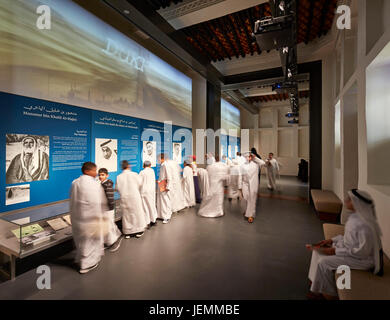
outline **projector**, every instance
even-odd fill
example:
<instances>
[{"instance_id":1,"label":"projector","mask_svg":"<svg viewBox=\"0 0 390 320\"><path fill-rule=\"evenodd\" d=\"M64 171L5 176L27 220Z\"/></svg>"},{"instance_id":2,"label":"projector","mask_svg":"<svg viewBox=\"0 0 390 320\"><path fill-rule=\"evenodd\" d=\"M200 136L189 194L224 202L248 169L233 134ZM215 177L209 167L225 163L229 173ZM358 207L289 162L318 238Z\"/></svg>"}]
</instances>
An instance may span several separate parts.
<instances>
[{"instance_id":1,"label":"projector","mask_svg":"<svg viewBox=\"0 0 390 320\"><path fill-rule=\"evenodd\" d=\"M297 89L297 82L293 81L287 81L289 82L279 83L272 85L272 90L277 92L278 94L287 92L292 93L294 93Z\"/></svg>"},{"instance_id":2,"label":"projector","mask_svg":"<svg viewBox=\"0 0 390 320\"><path fill-rule=\"evenodd\" d=\"M295 118L299 117L299 112L290 112L286 114L286 117L289 118Z\"/></svg>"},{"instance_id":3,"label":"projector","mask_svg":"<svg viewBox=\"0 0 390 320\"><path fill-rule=\"evenodd\" d=\"M289 120L288 123L291 124L299 124L299 120L298 120L294 118L293 120Z\"/></svg>"}]
</instances>

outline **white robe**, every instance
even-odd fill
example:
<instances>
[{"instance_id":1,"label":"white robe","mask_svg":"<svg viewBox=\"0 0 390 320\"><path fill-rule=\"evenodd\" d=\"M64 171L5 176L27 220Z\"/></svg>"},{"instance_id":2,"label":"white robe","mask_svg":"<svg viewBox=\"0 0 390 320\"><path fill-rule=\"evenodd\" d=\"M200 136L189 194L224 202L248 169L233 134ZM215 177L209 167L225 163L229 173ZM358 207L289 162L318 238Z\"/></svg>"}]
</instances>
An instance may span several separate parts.
<instances>
[{"instance_id":1,"label":"white robe","mask_svg":"<svg viewBox=\"0 0 390 320\"><path fill-rule=\"evenodd\" d=\"M266 160L267 175L268 179L268 188L274 190L277 188L276 181L277 177L279 174L279 165L276 159Z\"/></svg>"},{"instance_id":2,"label":"white robe","mask_svg":"<svg viewBox=\"0 0 390 320\"><path fill-rule=\"evenodd\" d=\"M228 168L226 164L219 162L215 163L207 167L207 171L209 179L209 184L210 192L209 197L203 198L198 214L203 217L214 218L219 217L224 215L223 207L224 201L224 187L225 183L228 178Z\"/></svg>"},{"instance_id":3,"label":"white robe","mask_svg":"<svg viewBox=\"0 0 390 320\"><path fill-rule=\"evenodd\" d=\"M70 212L72 225L73 237L76 247L76 260L80 265L81 269L89 268L97 264L101 259L104 254L103 219L105 213L108 209L107 202L103 187L93 178L87 175L83 175L73 181L70 193Z\"/></svg>"},{"instance_id":4,"label":"white robe","mask_svg":"<svg viewBox=\"0 0 390 320\"><path fill-rule=\"evenodd\" d=\"M232 164L231 168L230 166L228 185L228 198L231 199L236 199L240 197L240 193L239 190L242 184L242 178L241 174L240 167L239 165L234 165Z\"/></svg>"},{"instance_id":5,"label":"white robe","mask_svg":"<svg viewBox=\"0 0 390 320\"><path fill-rule=\"evenodd\" d=\"M191 207L196 205L195 193L194 180L193 176L194 176L193 170L191 166L186 166L183 171L183 185L185 202L185 206L187 207Z\"/></svg>"},{"instance_id":6,"label":"white robe","mask_svg":"<svg viewBox=\"0 0 390 320\"><path fill-rule=\"evenodd\" d=\"M146 224L155 223L157 218L156 197L156 180L154 170L149 167L147 167L140 172L141 184L141 194L143 206L145 214Z\"/></svg>"},{"instance_id":7,"label":"white robe","mask_svg":"<svg viewBox=\"0 0 390 320\"><path fill-rule=\"evenodd\" d=\"M336 255L330 256L322 254L317 251L313 251L309 274L309 278L312 282L311 289L312 292L326 294L332 296L337 296L337 290L334 271L340 266L345 265L350 267L350 269L363 270L368 270L374 267L374 256L373 235L371 229L361 219L357 214L351 214L345 226L345 234L334 237L332 246L336 249Z\"/></svg>"},{"instance_id":8,"label":"white robe","mask_svg":"<svg viewBox=\"0 0 390 320\"><path fill-rule=\"evenodd\" d=\"M248 162L241 166L242 182L242 191L244 200L243 203L245 207L245 217L248 218L253 217L251 218L256 218L256 206L258 195L259 180L258 177L259 171L265 163L263 160L256 158L252 161Z\"/></svg>"},{"instance_id":9,"label":"white robe","mask_svg":"<svg viewBox=\"0 0 390 320\"><path fill-rule=\"evenodd\" d=\"M167 169L168 167L171 171L172 175L171 192L171 198L172 212L177 212L182 210L185 208L185 204L183 188L181 174L181 169L180 165L176 162L172 160L168 160L164 162L168 163L167 164Z\"/></svg>"},{"instance_id":10,"label":"white robe","mask_svg":"<svg viewBox=\"0 0 390 320\"><path fill-rule=\"evenodd\" d=\"M122 215L122 228L123 234L127 235L142 232L146 229L147 223L143 207L142 200L140 192L141 186L141 179L138 174L129 170L125 170L117 177L116 188L120 195L120 200Z\"/></svg>"},{"instance_id":11,"label":"white robe","mask_svg":"<svg viewBox=\"0 0 390 320\"><path fill-rule=\"evenodd\" d=\"M209 183L209 178L207 170L202 168L197 168L197 172L199 181L199 186L201 193L202 200L203 199L209 197L211 193Z\"/></svg>"},{"instance_id":12,"label":"white robe","mask_svg":"<svg viewBox=\"0 0 390 320\"><path fill-rule=\"evenodd\" d=\"M171 168L167 166L166 162L163 162L160 167L159 182L166 180L167 182L167 191L161 192L158 186L157 201L157 214L159 219L170 220L172 215L172 210L171 197L172 193L171 189L172 181L172 172Z\"/></svg>"}]
</instances>

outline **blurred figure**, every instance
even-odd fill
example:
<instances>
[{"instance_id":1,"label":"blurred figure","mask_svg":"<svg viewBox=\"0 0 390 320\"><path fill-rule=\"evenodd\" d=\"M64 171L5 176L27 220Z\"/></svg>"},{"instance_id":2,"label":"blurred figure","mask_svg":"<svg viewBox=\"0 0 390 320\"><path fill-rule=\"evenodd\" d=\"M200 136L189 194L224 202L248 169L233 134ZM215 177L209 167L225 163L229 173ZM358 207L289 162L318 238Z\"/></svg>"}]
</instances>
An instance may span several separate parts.
<instances>
[{"instance_id":1,"label":"blurred figure","mask_svg":"<svg viewBox=\"0 0 390 320\"><path fill-rule=\"evenodd\" d=\"M170 167L168 167L165 158L167 157L163 154L161 154L158 160L160 164L160 172L158 182L157 210L158 218L162 219L164 224L166 224L170 221L172 214L172 208L171 199L172 193L171 189L172 181L172 171Z\"/></svg>"},{"instance_id":2,"label":"blurred figure","mask_svg":"<svg viewBox=\"0 0 390 320\"><path fill-rule=\"evenodd\" d=\"M192 207L196 205L195 194L195 189L193 175L193 170L191 164L187 159L184 163L183 178L183 188L185 201L185 205L187 208Z\"/></svg>"},{"instance_id":3,"label":"blurred figure","mask_svg":"<svg viewBox=\"0 0 390 320\"><path fill-rule=\"evenodd\" d=\"M209 182L209 193L208 197L203 197L203 198L198 214L203 217L212 218L216 218L224 215L223 205L224 201L224 189L225 183L228 178L228 169L227 165L219 161L219 157L217 155L215 158L216 162L212 164L207 167L207 171Z\"/></svg>"},{"instance_id":4,"label":"blurred figure","mask_svg":"<svg viewBox=\"0 0 390 320\"><path fill-rule=\"evenodd\" d=\"M103 224L103 217L108 209L107 202L103 187L94 179L97 175L97 168L95 164L91 162L85 162L82 167L82 175L72 183L70 194L70 213L73 233L73 237L76 247L76 262L80 267L79 273L83 274L87 273L97 267L104 253Z\"/></svg>"},{"instance_id":5,"label":"blurred figure","mask_svg":"<svg viewBox=\"0 0 390 320\"><path fill-rule=\"evenodd\" d=\"M228 191L228 198L230 202L233 199L239 199L241 198L240 187L242 184L242 180L241 182L242 177L241 175L240 166L237 159L233 159L232 161L232 165L230 168L229 172Z\"/></svg>"},{"instance_id":6,"label":"blurred figure","mask_svg":"<svg viewBox=\"0 0 390 320\"><path fill-rule=\"evenodd\" d=\"M110 252L114 252L118 250L121 244L122 238L123 240L122 234L119 230L115 222L115 206L113 182L109 178L108 170L104 168L100 168L98 172L100 182L104 190L107 201L109 211L105 212L103 219L105 227L104 234L104 244L109 248Z\"/></svg>"},{"instance_id":7,"label":"blurred figure","mask_svg":"<svg viewBox=\"0 0 390 320\"><path fill-rule=\"evenodd\" d=\"M178 162L169 159L165 159L165 161L168 171L170 169L172 181L171 179L170 191L172 192L171 203L172 207L172 211L173 213L178 212L184 209L185 207L185 202L182 182L181 171L182 170Z\"/></svg>"},{"instance_id":8,"label":"blurred figure","mask_svg":"<svg viewBox=\"0 0 390 320\"><path fill-rule=\"evenodd\" d=\"M266 160L265 165L266 163L268 182L268 189L273 190L277 189L277 179L279 176L279 171L280 167L278 161L272 157L275 155L273 153L269 153L268 159Z\"/></svg>"},{"instance_id":9,"label":"blurred figure","mask_svg":"<svg viewBox=\"0 0 390 320\"><path fill-rule=\"evenodd\" d=\"M141 184L141 194L143 206L145 212L146 218L146 223L152 226L156 224L157 215L156 202L156 182L155 173L151 166L151 161L145 161L143 167L145 168L140 172Z\"/></svg>"},{"instance_id":10,"label":"blurred figure","mask_svg":"<svg viewBox=\"0 0 390 320\"><path fill-rule=\"evenodd\" d=\"M242 197L247 201L244 201L245 207L245 211L244 215L248 220L249 223L253 223L256 216L256 206L258 195L258 188L259 184L258 175L259 171L264 164L265 166L265 162L249 152L245 152L245 157L246 163L241 166L242 184L240 188L242 193Z\"/></svg>"},{"instance_id":11,"label":"blurred figure","mask_svg":"<svg viewBox=\"0 0 390 320\"><path fill-rule=\"evenodd\" d=\"M224 163L230 167L232 164L232 160L225 155L223 155L222 158Z\"/></svg>"},{"instance_id":12,"label":"blurred figure","mask_svg":"<svg viewBox=\"0 0 390 320\"><path fill-rule=\"evenodd\" d=\"M116 188L120 195L120 199L122 214L122 230L127 240L132 236L139 238L142 237L146 228L147 224L140 191L142 182L140 176L136 173L131 171L129 162L125 160L120 163L123 171L117 178L116 184Z\"/></svg>"}]
</instances>

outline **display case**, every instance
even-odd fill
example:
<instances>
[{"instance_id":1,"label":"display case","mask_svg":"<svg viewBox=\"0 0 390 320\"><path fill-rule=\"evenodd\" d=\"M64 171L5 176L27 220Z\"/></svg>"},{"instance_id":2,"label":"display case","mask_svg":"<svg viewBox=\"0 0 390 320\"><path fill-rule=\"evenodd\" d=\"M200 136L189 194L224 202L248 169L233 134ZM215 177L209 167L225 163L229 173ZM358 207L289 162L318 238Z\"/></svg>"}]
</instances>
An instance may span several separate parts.
<instances>
[{"instance_id":1,"label":"display case","mask_svg":"<svg viewBox=\"0 0 390 320\"><path fill-rule=\"evenodd\" d=\"M72 233L71 222L69 212L69 201L62 201L60 202L38 207L15 211L8 212L0 214L0 251L10 258L10 263L9 272L1 270L13 279L15 276L15 262L17 258L23 258L65 241L72 237Z\"/></svg>"}]
</instances>

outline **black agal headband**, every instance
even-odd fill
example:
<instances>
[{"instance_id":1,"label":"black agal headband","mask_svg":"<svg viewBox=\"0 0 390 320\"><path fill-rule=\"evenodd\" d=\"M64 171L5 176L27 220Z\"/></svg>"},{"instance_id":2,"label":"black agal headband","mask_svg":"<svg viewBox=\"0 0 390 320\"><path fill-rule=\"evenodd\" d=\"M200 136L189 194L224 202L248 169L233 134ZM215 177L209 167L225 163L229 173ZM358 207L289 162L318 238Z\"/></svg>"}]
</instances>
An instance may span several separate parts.
<instances>
[{"instance_id":1,"label":"black agal headband","mask_svg":"<svg viewBox=\"0 0 390 320\"><path fill-rule=\"evenodd\" d=\"M353 195L354 195L361 200L368 204L372 205L373 203L373 201L369 199L366 198L360 194L359 194L357 189L353 189L351 190Z\"/></svg>"}]
</instances>

